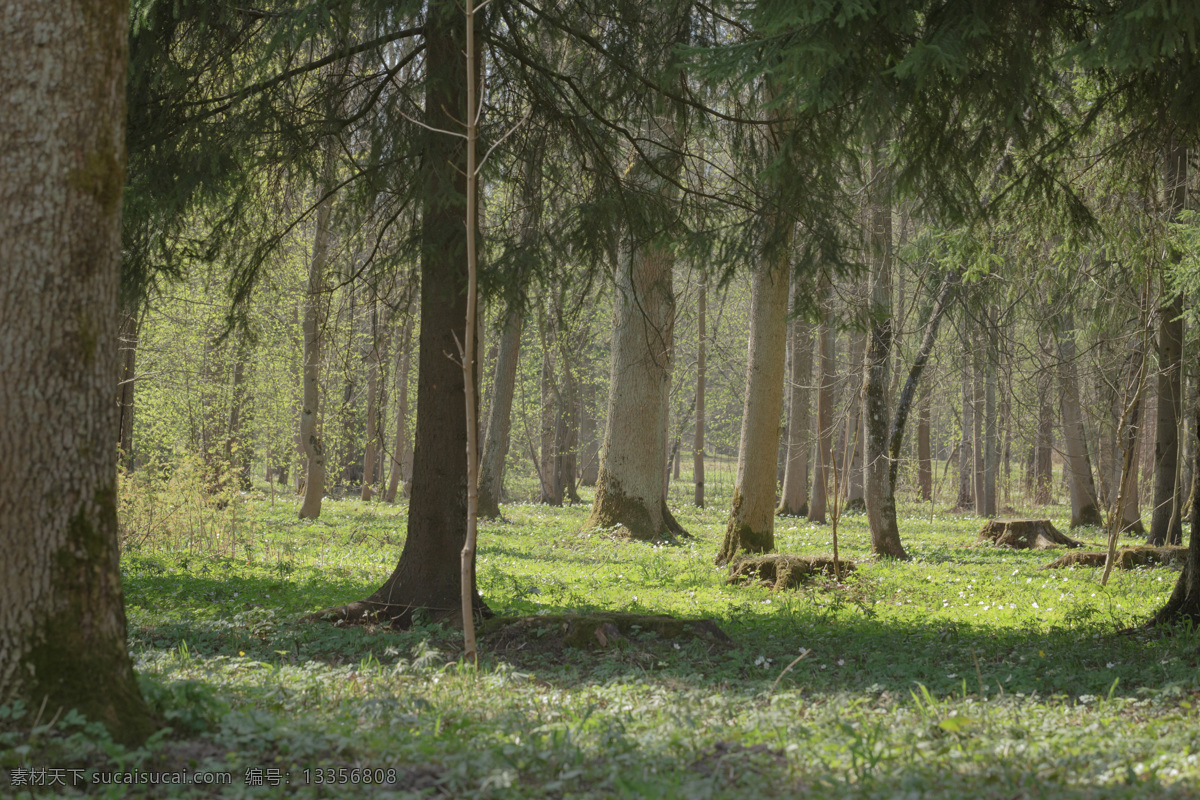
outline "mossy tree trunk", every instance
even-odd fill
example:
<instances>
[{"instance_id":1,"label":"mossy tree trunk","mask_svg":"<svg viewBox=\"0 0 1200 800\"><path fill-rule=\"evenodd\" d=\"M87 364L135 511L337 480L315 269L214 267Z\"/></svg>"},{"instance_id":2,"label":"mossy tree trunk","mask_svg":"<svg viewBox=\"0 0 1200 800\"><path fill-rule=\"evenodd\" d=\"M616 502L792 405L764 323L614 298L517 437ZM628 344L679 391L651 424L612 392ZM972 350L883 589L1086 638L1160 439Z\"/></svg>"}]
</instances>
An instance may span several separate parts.
<instances>
[{"instance_id":1,"label":"mossy tree trunk","mask_svg":"<svg viewBox=\"0 0 1200 800\"><path fill-rule=\"evenodd\" d=\"M72 708L105 725L117 741L132 745L142 742L156 726L139 690L127 650L119 555L116 459L120 417L112 392L118 365L118 301L125 138L125 91L128 17L125 3L80 2L67 10L52 4L15 0L0 10L0 25L6 32L0 59L0 96L6 97L4 166L0 170L0 368L0 453L0 544L4 552L0 596L0 705L21 700L44 724Z\"/></svg>"},{"instance_id":2,"label":"mossy tree trunk","mask_svg":"<svg viewBox=\"0 0 1200 800\"><path fill-rule=\"evenodd\" d=\"M774 549L773 529L776 494L776 467L780 433L779 422L782 412L789 288L790 225L780 225L785 228L768 246L763 266L753 274L745 398L739 448L738 464L731 511L723 542L715 559L716 564L727 564L743 552L760 553Z\"/></svg>"}]
</instances>

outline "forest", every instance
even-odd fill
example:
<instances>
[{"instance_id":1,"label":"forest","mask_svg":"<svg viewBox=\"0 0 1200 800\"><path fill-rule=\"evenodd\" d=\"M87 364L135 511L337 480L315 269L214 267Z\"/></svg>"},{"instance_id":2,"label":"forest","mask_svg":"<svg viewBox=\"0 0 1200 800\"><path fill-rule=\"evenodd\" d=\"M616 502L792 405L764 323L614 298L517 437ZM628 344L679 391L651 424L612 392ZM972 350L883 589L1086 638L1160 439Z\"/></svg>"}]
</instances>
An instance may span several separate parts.
<instances>
[{"instance_id":1,"label":"forest","mask_svg":"<svg viewBox=\"0 0 1200 800\"><path fill-rule=\"evenodd\" d=\"M984 4L921 0L176 0L80 1L78 14L15 0L0 8L0 374L0 795L18 797L448 797L1193 798L1200 788L1200 412L1200 157L1200 7L1160 0L1021 0Z\"/></svg>"}]
</instances>

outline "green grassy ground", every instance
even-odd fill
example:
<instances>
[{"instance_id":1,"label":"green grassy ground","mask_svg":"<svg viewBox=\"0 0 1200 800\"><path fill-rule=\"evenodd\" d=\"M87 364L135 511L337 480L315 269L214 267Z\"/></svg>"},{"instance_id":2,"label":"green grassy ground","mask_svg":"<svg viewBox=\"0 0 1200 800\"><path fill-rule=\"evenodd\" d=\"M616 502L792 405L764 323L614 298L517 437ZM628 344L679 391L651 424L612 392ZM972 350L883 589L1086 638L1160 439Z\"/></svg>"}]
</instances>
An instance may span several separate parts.
<instances>
[{"instance_id":1,"label":"green grassy ground","mask_svg":"<svg viewBox=\"0 0 1200 800\"><path fill-rule=\"evenodd\" d=\"M819 585L793 594L728 585L712 562L725 522L724 508L676 511L695 539L674 547L620 542L598 532L579 532L587 508L505 507L506 520L482 525L478 572L482 595L499 614L531 614L602 609L713 618L736 643L730 648L635 637L603 650L561 649L533 639L520 649L485 650L478 674L459 663L456 633L427 625L403 633L297 622L303 613L365 597L390 573L404 540L405 507L331 501L318 522L298 522L291 499L253 495L219 512L176 504L130 514L131 530L123 562L131 645L146 691L171 729L138 750L124 750L73 715L38 720L35 709L0 708L0 717L18 717L18 731L0 734L0 796L70 795L86 787L29 787L30 769L93 769L83 777L104 781L113 769L230 773L226 786L86 786L87 793L102 796L291 797L449 797L1186 798L1200 793L1200 638L1194 632L1124 637L1115 631L1145 620L1165 599L1178 573L1169 567L1120 573L1103 589L1096 570L1042 571L1052 555L973 546L981 519L904 506L901 533L913 560L901 564L870 561L864 516L848 517L839 525L842 555L862 562L846 586ZM829 553L829 526L782 518L776 531L780 552ZM1099 531L1081 532L1099 547ZM1049 509L1061 528L1063 509Z\"/></svg>"}]
</instances>

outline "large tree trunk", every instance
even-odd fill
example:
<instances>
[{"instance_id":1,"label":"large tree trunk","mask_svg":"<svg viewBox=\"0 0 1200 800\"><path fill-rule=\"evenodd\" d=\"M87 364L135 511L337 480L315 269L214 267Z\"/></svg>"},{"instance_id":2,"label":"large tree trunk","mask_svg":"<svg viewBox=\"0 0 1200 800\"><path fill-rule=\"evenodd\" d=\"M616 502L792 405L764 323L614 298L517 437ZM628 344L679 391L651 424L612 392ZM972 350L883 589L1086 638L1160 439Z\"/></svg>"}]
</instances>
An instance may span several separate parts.
<instances>
[{"instance_id":1,"label":"large tree trunk","mask_svg":"<svg viewBox=\"0 0 1200 800\"><path fill-rule=\"evenodd\" d=\"M866 432L865 441L864 495L873 553L889 558L908 559L899 536L890 460L890 404L887 394L893 333L892 292L892 229L891 206L887 199L887 173L877 164L874 169L870 202L870 233L871 269L868 305L871 326L866 354L863 399Z\"/></svg>"},{"instance_id":2,"label":"large tree trunk","mask_svg":"<svg viewBox=\"0 0 1200 800\"><path fill-rule=\"evenodd\" d=\"M723 542L715 560L716 564L727 564L744 552L762 553L774 549L773 533L779 424L782 411L789 289L788 246L791 240L790 231L780 236L764 259L764 264L753 277L745 397L740 440L737 474L730 515Z\"/></svg>"},{"instance_id":3,"label":"large tree trunk","mask_svg":"<svg viewBox=\"0 0 1200 800\"><path fill-rule=\"evenodd\" d=\"M510 299L506 308L496 363L491 401L487 421L480 476L478 512L481 517L495 519L499 517L503 488L504 466L508 451L512 406L524 317L517 299Z\"/></svg>"},{"instance_id":4,"label":"large tree trunk","mask_svg":"<svg viewBox=\"0 0 1200 800\"><path fill-rule=\"evenodd\" d=\"M300 519L315 519L320 515L326 477L326 452L322 438L320 404L320 372L324 354L325 321L328 315L328 288L326 278L332 203L331 195L336 173L336 150L333 142L326 142L322 175L318 190L323 198L317 209L309 273L303 329L304 340L303 387L299 432L300 442L307 460L303 500L299 513Z\"/></svg>"},{"instance_id":5,"label":"large tree trunk","mask_svg":"<svg viewBox=\"0 0 1200 800\"><path fill-rule=\"evenodd\" d=\"M1068 314L1058 318L1055 333L1058 338L1059 376L1061 395L1061 412L1066 452L1067 465L1070 475L1071 517L1070 528L1088 525L1102 527L1103 523L1093 478L1086 441L1080 404L1076 360L1075 331L1072 317Z\"/></svg>"},{"instance_id":6,"label":"large tree trunk","mask_svg":"<svg viewBox=\"0 0 1200 800\"><path fill-rule=\"evenodd\" d=\"M155 725L140 693L128 654L119 560L115 445L119 439L118 407L113 401L113 377L118 374L118 302L128 20L126 4L85 2L66 9L48 3L12 0L0 13L5 45L0 51L0 96L5 97L4 157L0 172L0 375L0 511L4 572L0 585L0 704L21 703L44 724L73 708L106 726L116 741L135 746L151 733Z\"/></svg>"},{"instance_id":7,"label":"large tree trunk","mask_svg":"<svg viewBox=\"0 0 1200 800\"><path fill-rule=\"evenodd\" d=\"M816 431L817 449L814 465L812 488L809 501L808 521L822 523L826 522L832 460L834 386L835 334L831 324L831 287L827 279L822 276L819 286L821 319L817 328L818 352L818 386Z\"/></svg>"},{"instance_id":8,"label":"large tree trunk","mask_svg":"<svg viewBox=\"0 0 1200 800\"><path fill-rule=\"evenodd\" d=\"M428 130L425 135L422 159L421 301L416 440L406 541L396 568L384 584L366 600L339 610L344 616L380 615L401 626L410 624L414 611L423 608L431 620L450 619L461 623L461 552L466 541L467 481L464 374L461 366L445 354L457 352L465 337L467 296L465 143L456 138ZM465 19L459 6L450 0L437 0L429 5L425 23L426 71L425 123L437 129L457 130L467 115L465 104ZM472 585L473 608L482 613L490 613Z\"/></svg>"},{"instance_id":9,"label":"large tree trunk","mask_svg":"<svg viewBox=\"0 0 1200 800\"><path fill-rule=\"evenodd\" d=\"M808 510L808 474L812 424L810 404L810 387L812 376L812 330L809 323L794 317L789 324L790 373L788 381L788 401L787 454L780 501L776 513L781 515L804 516ZM793 295L793 314L798 303L801 282L795 281Z\"/></svg>"}]
</instances>

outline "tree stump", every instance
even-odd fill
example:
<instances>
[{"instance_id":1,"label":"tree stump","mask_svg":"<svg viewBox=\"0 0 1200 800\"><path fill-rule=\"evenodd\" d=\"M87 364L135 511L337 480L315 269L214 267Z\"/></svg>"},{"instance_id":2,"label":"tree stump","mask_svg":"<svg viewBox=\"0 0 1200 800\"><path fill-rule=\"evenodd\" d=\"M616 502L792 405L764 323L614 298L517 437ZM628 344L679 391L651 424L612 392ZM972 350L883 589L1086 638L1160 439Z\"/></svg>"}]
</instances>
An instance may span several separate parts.
<instances>
[{"instance_id":1,"label":"tree stump","mask_svg":"<svg viewBox=\"0 0 1200 800\"><path fill-rule=\"evenodd\" d=\"M833 558L821 556L803 556L772 554L764 556L743 557L730 565L728 583L759 583L777 590L795 589L805 582L819 575L835 576ZM843 575L855 569L855 563L841 560L840 564Z\"/></svg>"},{"instance_id":2,"label":"tree stump","mask_svg":"<svg viewBox=\"0 0 1200 800\"><path fill-rule=\"evenodd\" d=\"M1073 539L1059 532L1048 519L993 519L986 524L980 532L979 539L988 541L997 546L1019 549L1031 549L1042 550L1061 546L1072 548L1082 546L1082 542Z\"/></svg>"},{"instance_id":3,"label":"tree stump","mask_svg":"<svg viewBox=\"0 0 1200 800\"><path fill-rule=\"evenodd\" d=\"M1167 546L1161 547L1138 546L1119 549L1114 560L1114 568L1126 570L1141 566L1157 566L1186 561L1187 548L1182 546ZM1066 554L1050 564L1046 565L1043 569L1059 569L1073 566L1094 567L1104 567L1106 552L1083 552Z\"/></svg>"}]
</instances>

